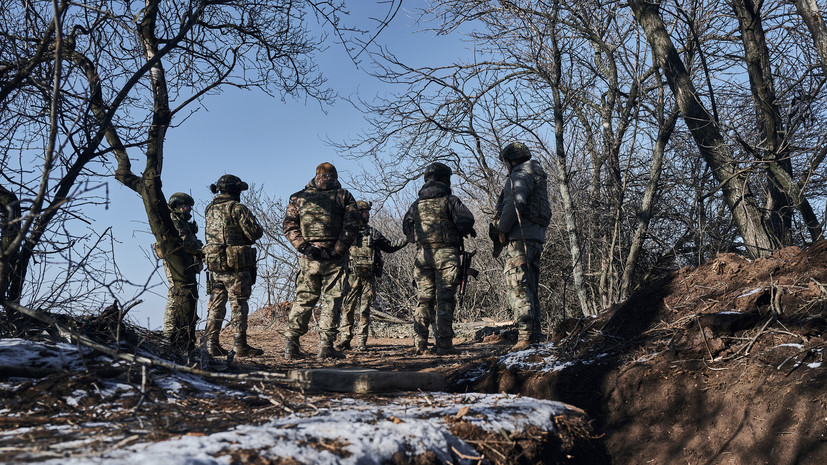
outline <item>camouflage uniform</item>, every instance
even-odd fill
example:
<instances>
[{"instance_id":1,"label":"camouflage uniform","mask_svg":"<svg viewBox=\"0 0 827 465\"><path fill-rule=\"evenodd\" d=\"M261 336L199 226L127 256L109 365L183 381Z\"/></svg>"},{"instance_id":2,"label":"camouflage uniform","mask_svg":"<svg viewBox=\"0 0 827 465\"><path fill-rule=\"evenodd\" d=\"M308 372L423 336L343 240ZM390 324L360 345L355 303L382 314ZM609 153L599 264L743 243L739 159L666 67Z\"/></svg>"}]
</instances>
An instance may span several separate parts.
<instances>
[{"instance_id":1,"label":"camouflage uniform","mask_svg":"<svg viewBox=\"0 0 827 465\"><path fill-rule=\"evenodd\" d=\"M283 223L283 232L292 245L301 253L300 268L296 283L296 296L288 317L288 328L286 332L285 354L288 359L299 355L299 338L306 333L313 308L321 297L320 334L320 358L340 354L333 352L333 342L336 337L344 294L346 279L347 252L359 228L360 221L356 203L350 192L342 188L333 165L324 162L317 169L317 174L304 188L290 197Z\"/></svg>"},{"instance_id":2,"label":"camouflage uniform","mask_svg":"<svg viewBox=\"0 0 827 465\"><path fill-rule=\"evenodd\" d=\"M247 321L249 310L247 302L256 279L256 250L252 247L263 234L263 230L253 213L244 205L240 203L240 191L247 188L247 184L234 177L244 189L220 192L205 209L206 225L206 244L204 251L208 269L212 272L212 290L209 301L206 333L208 349L214 356L227 354L219 345L218 338L222 323L226 315L226 302L230 301L231 315L229 325L234 331L234 349L239 356L252 355L259 355L263 352L247 345Z\"/></svg>"},{"instance_id":3,"label":"camouflage uniform","mask_svg":"<svg viewBox=\"0 0 827 465\"><path fill-rule=\"evenodd\" d=\"M547 176L538 161L529 159L530 153L522 143L513 143L502 150L506 160L510 157L516 164L509 168L509 173L498 202L497 209L499 219L497 227L504 242L504 270L508 292L508 300L513 312L518 331L518 348L525 348L530 341L539 340L541 328L540 323L541 312L538 293L541 254L546 231L551 215L548 199L547 186Z\"/></svg>"},{"instance_id":4,"label":"camouflage uniform","mask_svg":"<svg viewBox=\"0 0 827 465\"><path fill-rule=\"evenodd\" d=\"M438 164L447 169L447 176L429 176L426 169L426 184L419 190L418 198L409 208L403 220L403 230L408 240L417 244L414 275L417 287L418 301L414 320L415 346L418 353L422 353L427 345L429 326L435 325L436 350L452 351L453 330L452 326L455 303L455 295L460 278L461 249L464 236L473 233L474 218L469 209L455 196L451 194L450 181L450 170L446 165Z\"/></svg>"},{"instance_id":5,"label":"camouflage uniform","mask_svg":"<svg viewBox=\"0 0 827 465\"><path fill-rule=\"evenodd\" d=\"M375 297L375 288L376 278L381 276L383 265L381 252L392 253L397 251L407 244L407 240L390 241L378 230L370 226L363 216L362 226L349 252L350 257L346 296L343 302L343 308L339 334L340 341L337 345L337 350L350 349L350 342L354 335L354 322L358 321L355 332L358 350L366 350L366 344L370 323L370 309ZM369 204L359 201L358 205L363 214L367 215L370 208Z\"/></svg>"},{"instance_id":6,"label":"camouflage uniform","mask_svg":"<svg viewBox=\"0 0 827 465\"><path fill-rule=\"evenodd\" d=\"M188 352L195 347L195 329L197 318L198 284L197 277L203 267L201 256L202 242L196 237L197 225L191 218L190 210L193 204L192 198L187 194L175 193L170 199L171 218L180 239L180 247L186 252L184 263L184 274L176 273L169 262L169 257L163 260L164 270L169 283L167 304L165 308L163 330L164 335L177 350ZM187 205L177 201L184 198ZM161 255L156 243L156 253Z\"/></svg>"}]
</instances>

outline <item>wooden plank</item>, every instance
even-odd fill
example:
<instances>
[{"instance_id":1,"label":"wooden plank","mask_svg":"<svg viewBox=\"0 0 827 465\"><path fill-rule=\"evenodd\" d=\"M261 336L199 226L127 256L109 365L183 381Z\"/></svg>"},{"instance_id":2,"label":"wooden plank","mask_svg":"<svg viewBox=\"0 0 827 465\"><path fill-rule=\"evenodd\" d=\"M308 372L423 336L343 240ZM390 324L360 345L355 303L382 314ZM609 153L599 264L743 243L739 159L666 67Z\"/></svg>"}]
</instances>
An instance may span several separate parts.
<instances>
[{"instance_id":1,"label":"wooden plank","mask_svg":"<svg viewBox=\"0 0 827 465\"><path fill-rule=\"evenodd\" d=\"M295 385L309 390L339 392L363 393L395 391L438 391L444 388L444 380L442 374L429 372L418 372L382 371L364 368L326 368L322 369L300 369L288 371L288 380Z\"/></svg>"}]
</instances>

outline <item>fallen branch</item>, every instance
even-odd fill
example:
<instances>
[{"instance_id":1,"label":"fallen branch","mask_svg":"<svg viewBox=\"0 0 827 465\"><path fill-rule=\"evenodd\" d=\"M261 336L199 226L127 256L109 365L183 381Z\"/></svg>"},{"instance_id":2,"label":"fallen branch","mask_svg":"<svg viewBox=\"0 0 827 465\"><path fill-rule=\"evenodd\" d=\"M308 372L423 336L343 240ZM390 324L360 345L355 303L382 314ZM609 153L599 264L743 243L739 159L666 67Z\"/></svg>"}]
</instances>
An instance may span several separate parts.
<instances>
[{"instance_id":1,"label":"fallen branch","mask_svg":"<svg viewBox=\"0 0 827 465\"><path fill-rule=\"evenodd\" d=\"M375 309L372 312L372 316L384 321L400 324L407 324L411 322L400 319L389 314Z\"/></svg>"},{"instance_id":2,"label":"fallen branch","mask_svg":"<svg viewBox=\"0 0 827 465\"><path fill-rule=\"evenodd\" d=\"M0 305L9 307L16 311L54 327L62 333L68 335L73 342L91 348L109 356L147 367L161 367L175 371L188 373L209 378L236 380L261 380L286 379L286 373L267 372L261 371L240 374L218 373L192 368L155 358L125 353L98 343L72 329L62 325L55 319L39 311L22 306L13 302L3 301Z\"/></svg>"}]
</instances>

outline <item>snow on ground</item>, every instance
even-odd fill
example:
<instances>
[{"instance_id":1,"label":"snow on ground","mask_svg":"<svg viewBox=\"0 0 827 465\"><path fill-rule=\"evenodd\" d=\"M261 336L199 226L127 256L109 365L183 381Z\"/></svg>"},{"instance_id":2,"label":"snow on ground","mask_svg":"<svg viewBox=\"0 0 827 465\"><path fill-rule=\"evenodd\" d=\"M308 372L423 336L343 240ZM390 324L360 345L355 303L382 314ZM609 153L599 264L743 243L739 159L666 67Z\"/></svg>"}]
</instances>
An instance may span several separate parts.
<instances>
[{"instance_id":1,"label":"snow on ground","mask_svg":"<svg viewBox=\"0 0 827 465\"><path fill-rule=\"evenodd\" d=\"M460 418L488 432L513 433L532 425L550 432L555 431L553 418L570 410L562 403L504 394L400 393L373 401L351 398L330 399L329 407L279 418L259 426L245 425L205 436L190 435L155 443L138 443L102 452L93 451L81 440L61 441L59 429L67 426L45 426L53 429L55 442L49 449L70 452L73 456L40 462L52 465L135 465L140 464L193 465L230 464L232 453L253 450L267 458L291 458L307 464L382 464L398 452L411 456L431 452L447 462L472 463L477 461L458 457L477 457L477 453L472 446L449 431L452 420ZM81 369L77 347L67 344L44 344L21 340L0 339L0 365ZM160 383L173 392L185 389L230 397L239 393L191 375L173 374ZM118 383L102 383L99 395L120 396L135 387ZM90 392L76 389L67 399L68 404L79 404ZM0 432L0 437L19 437L26 428ZM46 458L33 455L34 460Z\"/></svg>"},{"instance_id":2,"label":"snow on ground","mask_svg":"<svg viewBox=\"0 0 827 465\"><path fill-rule=\"evenodd\" d=\"M347 398L335 401L332 406L311 414L294 414L260 426L243 425L228 431L204 436L185 436L164 442L135 444L123 449L95 456L49 460L45 464L86 465L106 464L113 465L157 464L171 465L200 464L230 464L230 451L256 450L260 455L271 459L291 457L301 463L316 464L382 464L398 452L416 456L430 450L449 463L460 454L471 457L479 455L473 448L450 432L446 419L459 416L486 431L503 431L510 433L534 425L554 432L553 418L569 410L564 404L511 395L453 394L438 393L409 395L396 398L394 403L381 405ZM338 446L326 449L325 444Z\"/></svg>"}]
</instances>

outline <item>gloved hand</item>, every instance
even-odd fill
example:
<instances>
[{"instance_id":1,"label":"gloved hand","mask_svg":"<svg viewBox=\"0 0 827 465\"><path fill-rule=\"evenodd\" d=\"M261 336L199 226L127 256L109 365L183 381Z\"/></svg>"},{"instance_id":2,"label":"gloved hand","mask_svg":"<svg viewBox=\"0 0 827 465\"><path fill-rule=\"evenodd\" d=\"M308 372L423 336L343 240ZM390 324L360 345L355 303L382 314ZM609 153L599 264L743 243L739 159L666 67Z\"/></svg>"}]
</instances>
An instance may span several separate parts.
<instances>
[{"instance_id":1,"label":"gloved hand","mask_svg":"<svg viewBox=\"0 0 827 465\"><path fill-rule=\"evenodd\" d=\"M337 260L342 257L339 253L334 250L322 249L321 248L322 251L327 252L328 259L333 260Z\"/></svg>"},{"instance_id":2,"label":"gloved hand","mask_svg":"<svg viewBox=\"0 0 827 465\"><path fill-rule=\"evenodd\" d=\"M298 251L312 260L318 261L325 260L329 258L329 252L325 249L319 248L312 245L307 242L298 248Z\"/></svg>"}]
</instances>

